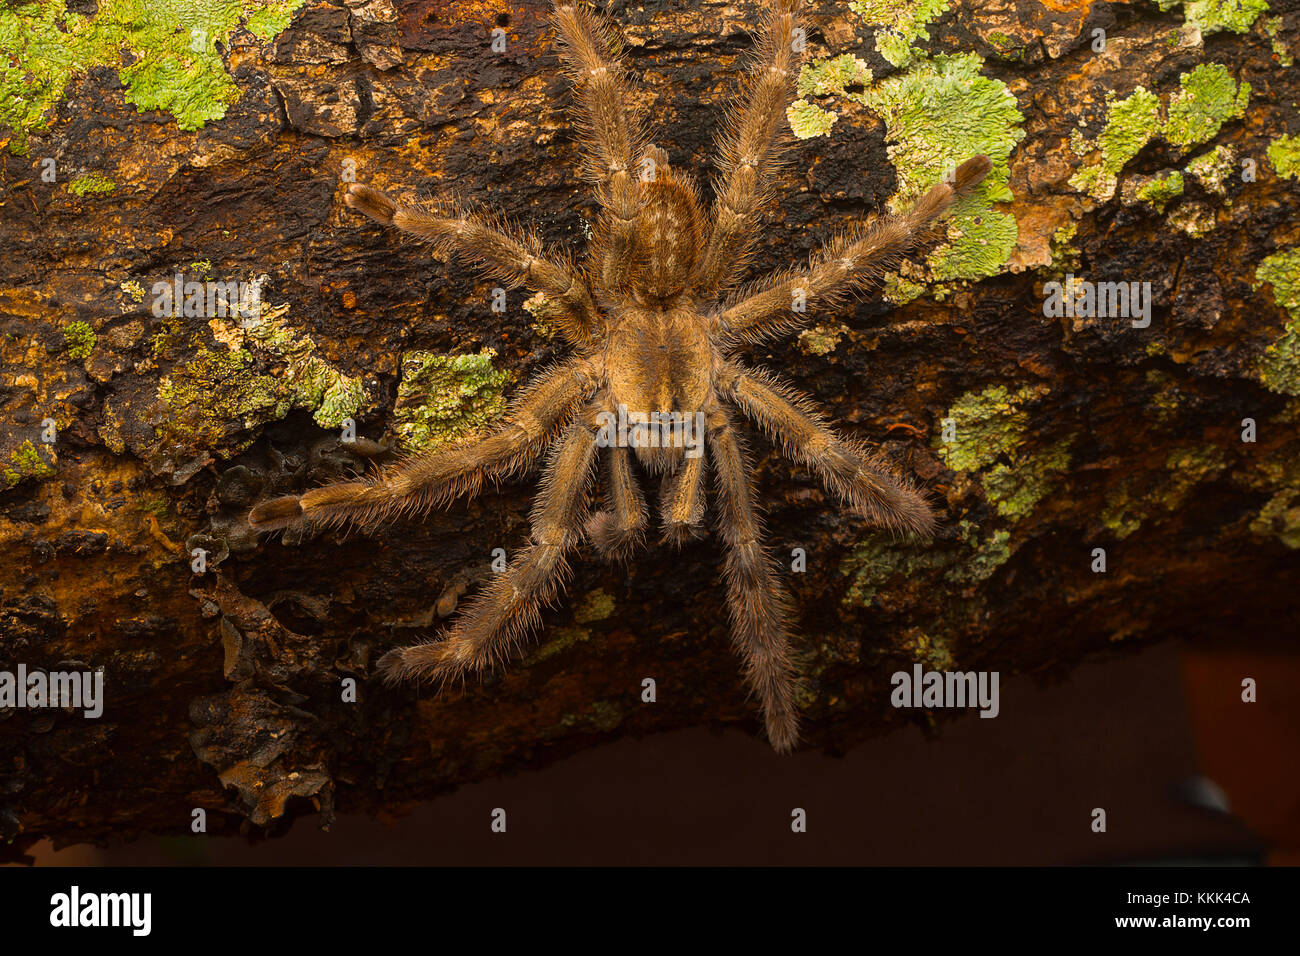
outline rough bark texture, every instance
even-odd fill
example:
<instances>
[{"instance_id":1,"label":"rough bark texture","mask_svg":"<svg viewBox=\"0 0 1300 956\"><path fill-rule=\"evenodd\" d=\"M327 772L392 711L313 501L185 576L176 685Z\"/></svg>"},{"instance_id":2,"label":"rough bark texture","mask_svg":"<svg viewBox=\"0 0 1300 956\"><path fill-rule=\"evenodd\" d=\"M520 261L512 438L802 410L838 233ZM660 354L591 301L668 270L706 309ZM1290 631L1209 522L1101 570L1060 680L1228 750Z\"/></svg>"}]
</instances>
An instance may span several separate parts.
<instances>
[{"instance_id":1,"label":"rough bark texture","mask_svg":"<svg viewBox=\"0 0 1300 956\"><path fill-rule=\"evenodd\" d=\"M384 649L428 635L489 572L492 549L520 546L535 483L529 479L374 535L257 540L242 522L251 503L367 465L336 438L350 415L363 439L431 445L490 423L513 386L563 353L519 290L494 314L490 283L360 219L340 201L349 177L412 195L450 192L537 226L548 241L580 251L594 204L574 173L578 154L542 0L305 3L281 32L233 0L203 31L199 67L142 32L82 61L60 94L19 31L0 30L12 74L50 99L43 122L12 107L0 198L0 465L0 667L104 667L107 708L99 720L60 710L0 710L0 831L15 854L45 835L61 843L188 831L193 808L207 808L210 831L273 829L301 813L394 810L471 780L553 760L604 739L702 723L758 725L729 646L716 540L643 551L625 573L586 557L528 658L460 694L384 688L369 673ZM753 352L752 360L781 371L856 434L885 446L926 482L945 518L935 542L890 541L844 515L813 480L754 439L773 550L806 552L806 572L790 575L809 661L805 746L840 749L904 721L936 718L889 706L890 674L912 666L1062 675L1085 654L1192 634L1227 643L1246 631L1295 635L1300 565L1300 230L1296 150L1300 17L1292 3L1146 1L808 2L809 65L792 121L802 136L783 175L754 274L801 260L849 221L933 180L951 148L991 150L1008 192L989 194L923 267L891 278L889 294L824 317L812 333ZM706 170L721 106L750 45L757 4L658 0L612 5L662 144L676 164ZM1151 325L1137 329L1127 317L1045 317L1045 284L1071 274L1094 281L1151 282ZM262 280L258 334L212 316L155 316L154 284ZM189 64L169 99L131 69L171 57ZM130 3L68 3L88 23ZM641 702L643 678L656 679L658 702ZM191 572L194 548L207 552L207 572ZM357 679L358 702L343 701L344 679Z\"/></svg>"}]
</instances>

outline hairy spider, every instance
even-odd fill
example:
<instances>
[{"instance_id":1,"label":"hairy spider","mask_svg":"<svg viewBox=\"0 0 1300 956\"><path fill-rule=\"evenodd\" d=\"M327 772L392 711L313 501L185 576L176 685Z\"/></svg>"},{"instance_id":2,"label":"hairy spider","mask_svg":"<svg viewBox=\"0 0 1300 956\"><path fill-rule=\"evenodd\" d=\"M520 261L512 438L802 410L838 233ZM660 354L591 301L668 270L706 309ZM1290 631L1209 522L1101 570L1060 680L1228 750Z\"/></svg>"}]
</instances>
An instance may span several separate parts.
<instances>
[{"instance_id":1,"label":"hairy spider","mask_svg":"<svg viewBox=\"0 0 1300 956\"><path fill-rule=\"evenodd\" d=\"M832 431L810 401L768 373L747 368L734 357L743 346L806 326L814 315L870 284L914 247L957 198L977 186L991 167L986 156L972 157L924 195L906 215L881 215L856 223L805 266L733 289L752 248L777 158L787 140L783 124L802 47L793 0L774 0L761 26L756 50L723 124L712 213L706 217L694 183L647 140L643 120L630 107L627 72L613 25L586 6L556 3L552 17L572 79L585 165L601 210L582 266L545 252L537 238L448 203L402 206L368 185L351 184L345 202L365 215L470 259L499 281L541 292L574 355L529 383L492 434L400 462L363 479L339 482L256 505L248 519L255 529L379 524L477 493L485 481L522 472L550 448L531 518L531 542L493 579L443 638L390 651L377 664L389 680L458 678L500 662L539 624L541 609L556 598L574 549L585 539L610 558L623 558L641 541L650 521L635 470L661 476L660 518L666 540L678 542L703 531L707 470L715 482L718 529L727 549L724 570L734 643L776 751L790 751L798 740L798 670L790 639L791 608L778 570L764 546L749 463L732 415L736 411L757 423L789 458L807 466L853 511L886 528L928 535L935 519L923 495L879 455ZM599 450L604 448L606 507L590 514L587 501ZM704 433L698 447L688 447L693 422Z\"/></svg>"}]
</instances>

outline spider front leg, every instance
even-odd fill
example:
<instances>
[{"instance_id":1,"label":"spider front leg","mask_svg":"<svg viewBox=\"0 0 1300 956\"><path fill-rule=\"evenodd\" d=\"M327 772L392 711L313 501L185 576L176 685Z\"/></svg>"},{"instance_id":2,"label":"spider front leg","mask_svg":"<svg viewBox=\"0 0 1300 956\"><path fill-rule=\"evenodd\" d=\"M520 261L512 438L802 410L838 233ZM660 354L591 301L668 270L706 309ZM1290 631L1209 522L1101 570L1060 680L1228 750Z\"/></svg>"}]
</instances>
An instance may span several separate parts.
<instances>
[{"instance_id":1,"label":"spider front leg","mask_svg":"<svg viewBox=\"0 0 1300 956\"><path fill-rule=\"evenodd\" d=\"M512 287L525 286L546 294L557 306L552 319L570 344L583 345L591 342L599 327L599 315L586 284L576 270L567 263L554 261L544 256L541 241L533 234L516 235L507 224L475 213L466 213L446 201L415 206L399 205L379 190L362 184L351 184L345 198L347 205L377 221L428 241L445 254L457 254L481 266L486 274Z\"/></svg>"},{"instance_id":2,"label":"spider front leg","mask_svg":"<svg viewBox=\"0 0 1300 956\"><path fill-rule=\"evenodd\" d=\"M640 206L639 191L633 164L640 147L641 135L636 115L629 113L627 104L633 102L626 79L626 65L618 54L617 29L585 5L555 3L552 19L562 40L561 52L578 92L577 126L585 135L584 167L588 178L594 183L602 211L593 234L592 253L599 266L604 289L621 290L627 285Z\"/></svg>"},{"instance_id":3,"label":"spider front leg","mask_svg":"<svg viewBox=\"0 0 1300 956\"><path fill-rule=\"evenodd\" d=\"M503 572L495 575L482 594L470 605L444 639L390 651L378 661L378 671L391 682L409 679L443 680L487 668L503 660L540 621L541 609L553 599L568 571L567 554L580 542L587 508L586 499L597 447L597 431L591 419L570 424L564 432L547 467L532 516L531 542Z\"/></svg>"},{"instance_id":4,"label":"spider front leg","mask_svg":"<svg viewBox=\"0 0 1300 956\"><path fill-rule=\"evenodd\" d=\"M719 152L720 177L716 185L712 233L694 284L701 294L711 294L739 274L751 246L778 151L777 138L794 85L794 78L800 56L795 50L796 31L795 0L775 0L763 24L757 48L737 101L730 106Z\"/></svg>"},{"instance_id":5,"label":"spider front leg","mask_svg":"<svg viewBox=\"0 0 1300 956\"><path fill-rule=\"evenodd\" d=\"M884 216L859 224L834 241L814 257L810 268L774 275L740 296L715 317L712 330L720 342L753 342L810 325L819 313L811 305L829 306L876 281L924 236L928 228L950 210L955 201L975 188L992 167L987 156L975 156L957 167L951 183L940 183L931 188L907 214Z\"/></svg>"},{"instance_id":6,"label":"spider front leg","mask_svg":"<svg viewBox=\"0 0 1300 956\"><path fill-rule=\"evenodd\" d=\"M600 552L611 561L624 561L643 539L648 522L645 499L631 467L632 452L626 447L616 446L608 448L608 508L591 516L587 523L586 531L589 539Z\"/></svg>"},{"instance_id":7,"label":"spider front leg","mask_svg":"<svg viewBox=\"0 0 1300 956\"><path fill-rule=\"evenodd\" d=\"M501 477L525 468L545 446L559 424L596 388L595 372L585 361L577 360L544 373L526 390L507 414L505 423L487 438L475 438L427 455L415 457L364 479L338 482L310 490L300 496L287 496L260 503L249 514L248 522L255 530L276 530L300 523L320 527L349 523L360 526L380 525L404 514L423 512L479 490L485 477Z\"/></svg>"},{"instance_id":8,"label":"spider front leg","mask_svg":"<svg viewBox=\"0 0 1300 956\"><path fill-rule=\"evenodd\" d=\"M754 504L751 470L725 411L718 407L709 412L708 434L717 480L719 503L718 526L728 549L724 568L734 647L743 660L747 683L760 700L769 741L777 752L789 752L798 741L798 717L794 701L800 682L789 636L789 601L773 561L761 543L761 521Z\"/></svg>"}]
</instances>

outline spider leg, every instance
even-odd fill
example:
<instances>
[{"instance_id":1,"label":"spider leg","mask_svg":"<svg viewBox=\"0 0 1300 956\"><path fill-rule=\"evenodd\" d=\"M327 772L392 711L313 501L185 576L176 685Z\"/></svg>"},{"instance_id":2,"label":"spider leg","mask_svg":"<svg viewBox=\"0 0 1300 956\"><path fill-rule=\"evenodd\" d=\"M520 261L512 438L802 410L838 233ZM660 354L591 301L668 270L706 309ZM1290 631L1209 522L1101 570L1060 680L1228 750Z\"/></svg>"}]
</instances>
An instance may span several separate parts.
<instances>
[{"instance_id":1,"label":"spider leg","mask_svg":"<svg viewBox=\"0 0 1300 956\"><path fill-rule=\"evenodd\" d=\"M719 152L712 235L694 281L698 293L709 295L738 275L752 244L760 213L767 200L767 186L782 146L776 142L791 95L800 54L795 51L796 28L795 0L774 0L761 28L756 51L736 99L729 106Z\"/></svg>"},{"instance_id":2,"label":"spider leg","mask_svg":"<svg viewBox=\"0 0 1300 956\"><path fill-rule=\"evenodd\" d=\"M878 279L924 236L929 225L949 211L955 201L976 187L991 168L987 156L975 156L957 168L953 182L935 184L907 214L878 217L859 224L835 240L813 258L810 268L777 274L742 294L715 316L713 332L721 340L753 342L812 324L816 315L809 305L829 306Z\"/></svg>"},{"instance_id":3,"label":"spider leg","mask_svg":"<svg viewBox=\"0 0 1300 956\"><path fill-rule=\"evenodd\" d=\"M798 717L794 701L799 684L796 659L789 640L789 601L772 561L761 543L761 520L755 508L750 467L725 411L716 406L709 415L709 435L719 498L718 526L729 549L724 567L734 647L743 660L746 680L761 702L769 741L778 752L792 751L798 740Z\"/></svg>"},{"instance_id":4,"label":"spider leg","mask_svg":"<svg viewBox=\"0 0 1300 956\"><path fill-rule=\"evenodd\" d=\"M443 639L390 651L379 660L378 671L391 682L409 679L443 680L487 668L501 661L540 621L541 609L553 599L569 570L567 555L579 542L587 505L586 500L597 449L596 430L590 422L576 421L567 427L548 462L532 516L531 542L502 573L498 573Z\"/></svg>"},{"instance_id":5,"label":"spider leg","mask_svg":"<svg viewBox=\"0 0 1300 956\"><path fill-rule=\"evenodd\" d=\"M611 290L624 288L632 261L632 250L640 207L639 188L633 164L641 142L640 122L626 107L632 100L628 90L626 66L619 52L618 31L611 22L585 5L557 3L551 16L562 41L561 53L578 92L579 108L575 117L582 141L588 144L584 156L584 172L595 185L602 212L593 232L592 255L599 264L603 287Z\"/></svg>"},{"instance_id":6,"label":"spider leg","mask_svg":"<svg viewBox=\"0 0 1300 956\"><path fill-rule=\"evenodd\" d=\"M691 538L702 534L705 509L705 458L702 453L694 457L684 457L676 470L664 479L661 495L660 510L664 540L679 546Z\"/></svg>"},{"instance_id":7,"label":"spider leg","mask_svg":"<svg viewBox=\"0 0 1300 956\"><path fill-rule=\"evenodd\" d=\"M610 447L608 451L608 508L591 516L586 527L588 537L599 551L611 560L624 560L643 539L648 522L645 499L631 467L632 452L626 447Z\"/></svg>"},{"instance_id":8,"label":"spider leg","mask_svg":"<svg viewBox=\"0 0 1300 956\"><path fill-rule=\"evenodd\" d=\"M886 458L843 439L830 430L810 400L770 375L727 363L717 381L718 390L765 430L788 458L810 467L823 483L852 508L876 524L895 531L905 531L924 536L932 535L935 518L931 507L911 482L895 473Z\"/></svg>"},{"instance_id":9,"label":"spider leg","mask_svg":"<svg viewBox=\"0 0 1300 956\"><path fill-rule=\"evenodd\" d=\"M478 213L468 213L447 201L402 206L375 188L354 182L344 198L347 205L377 221L428 241L445 254L457 254L479 265L485 274L512 287L525 286L543 293L556 304L555 316L548 316L573 345L590 343L599 328L599 315L585 282L570 263L545 257L540 239L532 233L519 233L508 224Z\"/></svg>"},{"instance_id":10,"label":"spider leg","mask_svg":"<svg viewBox=\"0 0 1300 956\"><path fill-rule=\"evenodd\" d=\"M485 477L499 478L525 469L550 440L559 424L597 387L594 372L584 361L578 360L542 373L519 397L499 428L485 438L476 437L408 460L363 479L337 482L308 491L300 496L286 496L260 503L251 510L248 521L256 530L273 530L299 523L320 527L349 523L360 526L373 526L390 521L401 515L428 511L463 495L476 495Z\"/></svg>"}]
</instances>

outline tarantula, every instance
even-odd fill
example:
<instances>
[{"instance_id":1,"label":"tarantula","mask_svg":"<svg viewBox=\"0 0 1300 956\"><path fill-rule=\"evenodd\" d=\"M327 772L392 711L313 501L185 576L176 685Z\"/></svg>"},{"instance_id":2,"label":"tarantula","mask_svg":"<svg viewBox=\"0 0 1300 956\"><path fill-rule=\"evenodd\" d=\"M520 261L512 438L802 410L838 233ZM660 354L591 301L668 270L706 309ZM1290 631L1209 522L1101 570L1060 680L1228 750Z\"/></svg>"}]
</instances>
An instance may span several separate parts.
<instances>
[{"instance_id":1,"label":"tarantula","mask_svg":"<svg viewBox=\"0 0 1300 956\"><path fill-rule=\"evenodd\" d=\"M555 599L569 570L568 557L584 539L609 558L623 558L642 541L650 521L635 471L662 476L659 510L665 539L676 543L703 532L707 471L713 472L733 638L749 686L760 701L770 743L785 752L798 742L798 668L790 637L791 607L777 567L765 548L749 463L734 421L734 411L756 422L789 458L808 467L852 510L885 528L928 535L935 519L924 496L877 453L833 432L808 400L768 373L747 368L734 357L743 346L810 324L814 305L823 310L873 282L919 242L958 197L973 189L991 168L987 156L972 157L919 199L908 214L875 216L851 227L802 267L737 288L787 135L783 125L802 49L793 0L773 0L760 29L756 49L724 122L711 216L706 216L694 182L647 139L644 121L629 105L628 71L612 23L585 6L557 2L551 15L573 81L584 165L601 210L582 266L544 251L538 238L449 203L402 205L365 184L350 185L345 203L358 212L476 262L488 276L544 294L550 320L573 348L573 358L540 374L512 404L504 423L488 435L403 461L362 479L339 482L256 505L248 519L255 529L379 524L475 494L484 483L522 472L550 449L531 519L531 540L440 639L390 651L377 664L388 680L459 678L502 661L539 624L541 609ZM605 506L591 514L587 500L600 449L605 449ZM703 448L686 448L692 419L703 428ZM609 428L614 413L633 428Z\"/></svg>"}]
</instances>

